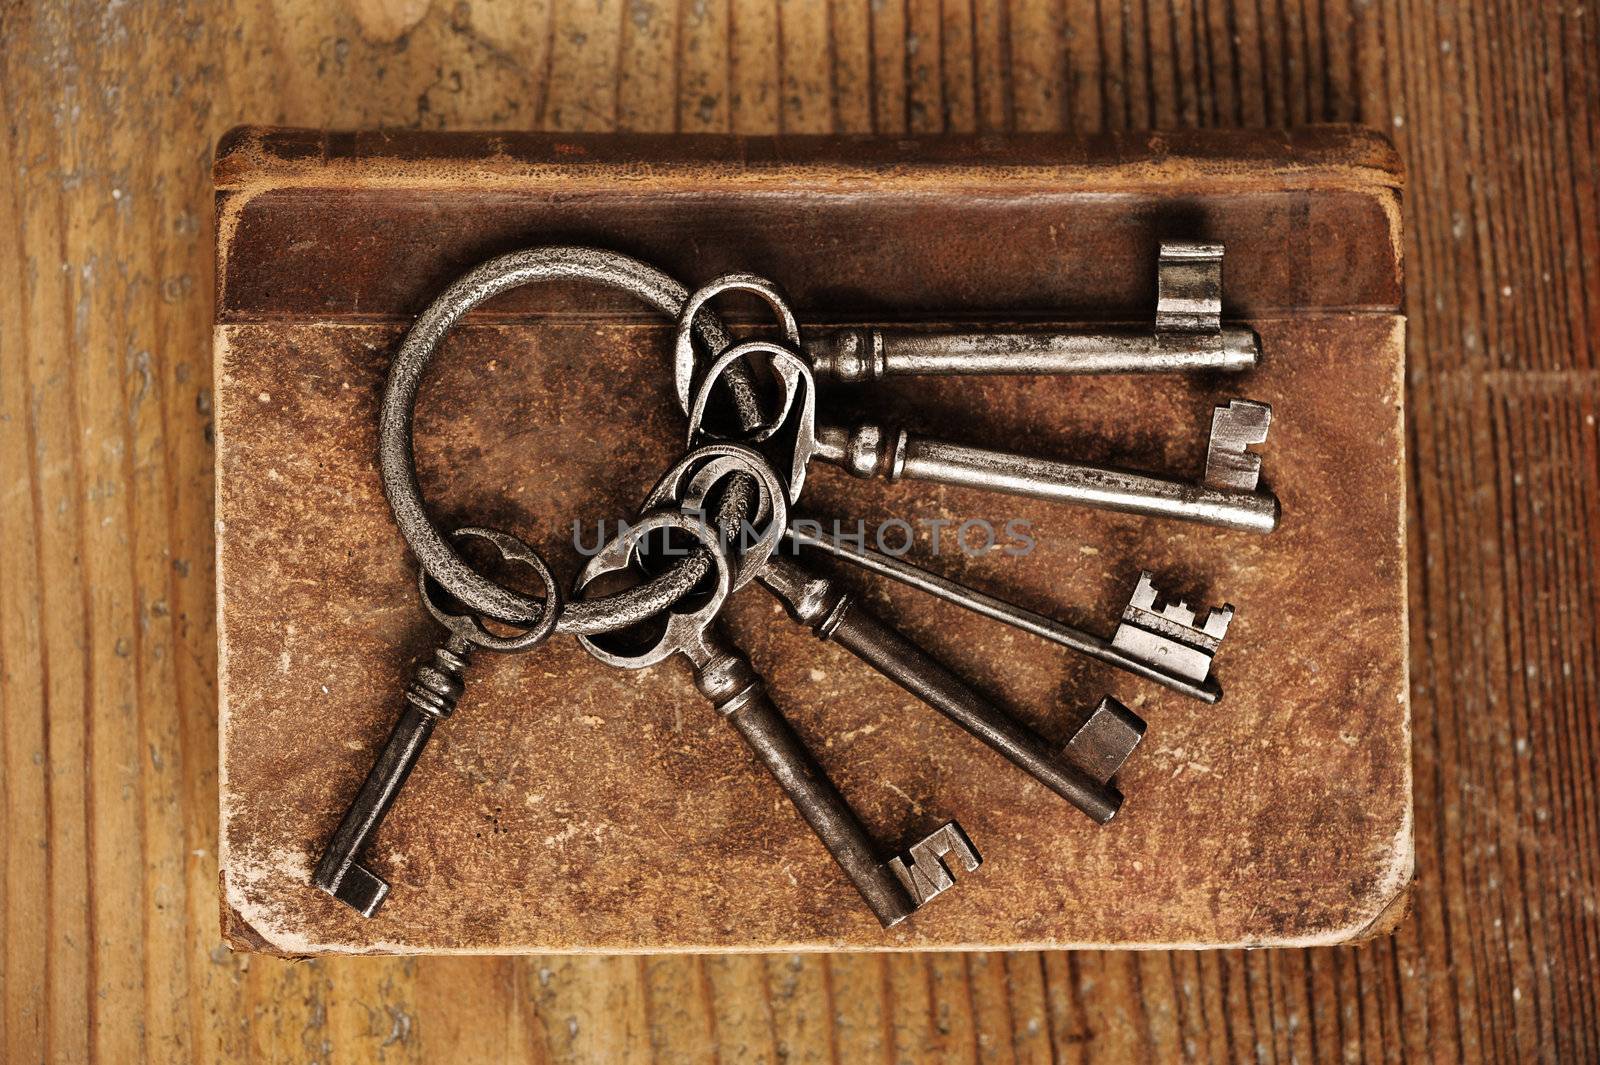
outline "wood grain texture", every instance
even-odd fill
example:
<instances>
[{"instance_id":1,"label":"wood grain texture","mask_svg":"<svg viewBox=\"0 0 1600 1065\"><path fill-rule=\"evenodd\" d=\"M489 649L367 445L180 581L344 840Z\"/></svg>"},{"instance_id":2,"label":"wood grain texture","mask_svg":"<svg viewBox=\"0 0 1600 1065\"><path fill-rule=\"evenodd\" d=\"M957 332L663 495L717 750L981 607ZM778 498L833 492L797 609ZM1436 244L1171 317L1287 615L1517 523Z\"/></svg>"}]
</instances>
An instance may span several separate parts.
<instances>
[{"instance_id":1,"label":"wood grain texture","mask_svg":"<svg viewBox=\"0 0 1600 1065\"><path fill-rule=\"evenodd\" d=\"M0 12L0 495L0 707L3 711L3 1059L7 1061L652 1061L1593 1060L1600 1056L1600 823L1597 616L1600 611L1600 280L1600 13L1583 4L1258 0L1213 4L969 0L437 3L11 3ZM347 960L292 964L226 954L215 921L215 678L211 553L209 161L216 137L239 121L354 127L919 131L1283 125L1325 120L1364 122L1390 130L1408 163L1409 449L1418 876L1413 916L1394 938L1351 949L1239 953Z\"/></svg>"}]
</instances>

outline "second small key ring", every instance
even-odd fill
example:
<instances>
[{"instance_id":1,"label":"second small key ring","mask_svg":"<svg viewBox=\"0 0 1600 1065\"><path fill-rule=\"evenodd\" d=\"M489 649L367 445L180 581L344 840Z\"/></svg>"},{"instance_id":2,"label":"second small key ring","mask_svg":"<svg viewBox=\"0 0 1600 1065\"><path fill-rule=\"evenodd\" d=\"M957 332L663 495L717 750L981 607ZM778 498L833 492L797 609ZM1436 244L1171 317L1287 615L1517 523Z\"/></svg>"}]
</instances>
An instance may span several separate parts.
<instances>
[{"instance_id":1,"label":"second small key ring","mask_svg":"<svg viewBox=\"0 0 1600 1065\"><path fill-rule=\"evenodd\" d=\"M752 522L762 524L757 537L747 550L738 551L731 578L731 589L738 590L755 578L780 545L788 530L788 511L782 478L758 452L740 444L716 442L691 450L663 476L646 498L640 509L643 514L674 504L692 511L703 512L715 487L730 476L743 472L755 480L759 494L747 518L742 521L736 540L722 545L722 549L732 554Z\"/></svg>"},{"instance_id":2,"label":"second small key ring","mask_svg":"<svg viewBox=\"0 0 1600 1065\"><path fill-rule=\"evenodd\" d=\"M724 554L718 531L693 515L670 509L647 512L638 522L629 526L588 561L577 582L575 592L580 595L586 586L602 575L627 570L634 564L636 553L647 536L661 530L677 530L690 535L713 559L714 567L708 593L692 610L680 611L669 605L665 609L665 627L646 648L630 649L611 645L611 641L602 642L608 634L579 635L579 643L594 657L607 664L623 668L637 669L656 664L672 656L686 643L685 636L704 629L715 619L730 591L730 565Z\"/></svg>"},{"instance_id":3,"label":"second small key ring","mask_svg":"<svg viewBox=\"0 0 1600 1065\"><path fill-rule=\"evenodd\" d=\"M691 447L704 430L703 421L710 394L720 378L750 354L768 355L778 374L789 373L804 389L800 402L800 411L795 425L789 462L787 491L790 504L798 503L809 463L817 448L816 431L816 384L809 364L797 352L768 341L752 340L731 347L715 360L699 384L688 410L689 418L687 437ZM790 390L782 419L771 431L775 431L787 424L795 403L795 390ZM765 439L770 433L752 435L741 443L753 443Z\"/></svg>"}]
</instances>

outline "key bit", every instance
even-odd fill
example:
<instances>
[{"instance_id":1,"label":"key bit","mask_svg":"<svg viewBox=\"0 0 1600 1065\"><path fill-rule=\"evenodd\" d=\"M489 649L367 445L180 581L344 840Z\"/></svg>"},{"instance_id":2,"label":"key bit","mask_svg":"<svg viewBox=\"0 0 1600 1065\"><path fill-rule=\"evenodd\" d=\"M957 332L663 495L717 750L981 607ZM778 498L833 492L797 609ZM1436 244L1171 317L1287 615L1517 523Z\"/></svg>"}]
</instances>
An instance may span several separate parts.
<instances>
[{"instance_id":1,"label":"key bit","mask_svg":"<svg viewBox=\"0 0 1600 1065\"><path fill-rule=\"evenodd\" d=\"M1261 456L1247 450L1248 445L1266 442L1271 419L1271 407L1265 403L1235 398L1226 405L1215 408L1207 454L1204 482L1208 487L1253 492L1257 488L1261 466Z\"/></svg>"},{"instance_id":2,"label":"key bit","mask_svg":"<svg viewBox=\"0 0 1600 1065\"><path fill-rule=\"evenodd\" d=\"M1127 760L1144 736L1147 726L1143 719L1110 695L1106 695L1067 743L1064 752L1065 758L1088 776L1102 784L1107 784Z\"/></svg>"},{"instance_id":3,"label":"key bit","mask_svg":"<svg viewBox=\"0 0 1600 1065\"><path fill-rule=\"evenodd\" d=\"M1214 657L1235 613L1231 603L1209 611L1201 624L1196 625L1196 612L1181 601L1159 605L1150 572L1142 573L1112 640L1112 646L1162 671L1173 673L1198 683L1207 677Z\"/></svg>"},{"instance_id":4,"label":"key bit","mask_svg":"<svg viewBox=\"0 0 1600 1065\"><path fill-rule=\"evenodd\" d=\"M951 820L907 850L905 854L891 858L887 864L919 908L955 885L955 878L946 857L954 854L967 872L976 871L982 863L981 857L957 822Z\"/></svg>"},{"instance_id":5,"label":"key bit","mask_svg":"<svg viewBox=\"0 0 1600 1065\"><path fill-rule=\"evenodd\" d=\"M1157 334L1220 334L1223 245L1185 242L1163 242L1159 248L1156 328Z\"/></svg>"}]
</instances>

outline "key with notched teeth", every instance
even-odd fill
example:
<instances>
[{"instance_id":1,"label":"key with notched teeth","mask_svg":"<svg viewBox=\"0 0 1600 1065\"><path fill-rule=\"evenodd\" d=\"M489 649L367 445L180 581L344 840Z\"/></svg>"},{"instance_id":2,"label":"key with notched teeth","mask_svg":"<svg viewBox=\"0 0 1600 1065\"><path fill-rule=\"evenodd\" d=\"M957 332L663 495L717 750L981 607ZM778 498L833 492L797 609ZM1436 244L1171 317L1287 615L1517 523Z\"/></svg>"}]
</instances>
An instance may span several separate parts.
<instances>
[{"instance_id":1,"label":"key with notched teeth","mask_svg":"<svg viewBox=\"0 0 1600 1065\"><path fill-rule=\"evenodd\" d=\"M910 639L875 616L848 593L838 589L834 581L788 559L773 556L756 578L784 604L792 618L824 640L834 641L1007 758L1100 824L1112 819L1122 804L1122 795L1109 781L1144 736L1145 723L1118 701L1107 695L1060 750L1005 714Z\"/></svg>"},{"instance_id":2,"label":"key with notched teeth","mask_svg":"<svg viewBox=\"0 0 1600 1065\"><path fill-rule=\"evenodd\" d=\"M1054 460L924 438L866 421L851 428L818 425L811 455L862 478L881 477L891 482L907 479L969 487L1143 515L1192 521L1251 532L1272 532L1281 514L1277 497L1257 488L1260 457L1244 449L1247 444L1264 442L1271 412L1267 404L1237 399L1215 410L1204 479L1196 482L1174 480L1116 468Z\"/></svg>"},{"instance_id":3,"label":"key with notched teeth","mask_svg":"<svg viewBox=\"0 0 1600 1065\"><path fill-rule=\"evenodd\" d=\"M359 861L390 810L439 722L450 716L464 691L464 676L473 646L505 652L523 652L543 642L553 632L560 606L559 589L540 555L512 535L490 529L470 527L457 530L454 537L483 539L495 547L505 561L531 566L544 586L544 613L538 624L511 637L490 633L475 617L449 613L435 601L426 572L419 574L419 591L426 609L451 634L429 659L417 665L405 692L401 715L354 799L324 850L311 878L313 885L371 919L389 894L390 884Z\"/></svg>"},{"instance_id":4,"label":"key with notched teeth","mask_svg":"<svg viewBox=\"0 0 1600 1065\"><path fill-rule=\"evenodd\" d=\"M1211 610L1197 626L1196 612L1183 603L1161 604L1150 573L1142 572L1112 640L1108 640L969 587L905 561L825 533L815 521L791 525L791 538L801 545L815 547L848 562L919 589L954 604L1028 632L1207 703L1217 703L1223 691L1210 673L1211 664L1235 614L1232 604Z\"/></svg>"},{"instance_id":5,"label":"key with notched teeth","mask_svg":"<svg viewBox=\"0 0 1600 1065\"><path fill-rule=\"evenodd\" d=\"M1160 245L1157 273L1157 307L1153 329L1088 329L1017 332L936 332L902 329L848 328L815 332L803 345L818 381L856 383L897 376L991 374L1100 374L1239 371L1253 367L1260 357L1259 339L1251 329L1221 324L1223 245L1173 241Z\"/></svg>"},{"instance_id":6,"label":"key with notched teeth","mask_svg":"<svg viewBox=\"0 0 1600 1065\"><path fill-rule=\"evenodd\" d=\"M1198 683L1204 681L1209 674L1213 658L1233 619L1235 609L1230 605L1209 610L1201 623L1196 625L1196 612L1181 600L1170 603L1158 603L1158 594L1148 573L1142 571L1134 592L1112 639L1112 646L1162 672Z\"/></svg>"},{"instance_id":7,"label":"key with notched teeth","mask_svg":"<svg viewBox=\"0 0 1600 1065\"><path fill-rule=\"evenodd\" d=\"M678 529L700 539L717 563L714 586L693 611L668 613L664 631L646 651L616 643L608 636L580 636L581 644L599 660L625 668L643 668L680 653L694 668L696 686L757 755L846 874L884 927L894 926L953 885L952 857L968 871L976 870L982 860L956 821L948 822L904 853L883 861L860 820L768 696L764 681L717 627L716 618L730 589L730 567L715 532L691 515L670 509L649 512L590 559L579 579L578 592L601 575L629 569L642 538L660 529Z\"/></svg>"}]
</instances>

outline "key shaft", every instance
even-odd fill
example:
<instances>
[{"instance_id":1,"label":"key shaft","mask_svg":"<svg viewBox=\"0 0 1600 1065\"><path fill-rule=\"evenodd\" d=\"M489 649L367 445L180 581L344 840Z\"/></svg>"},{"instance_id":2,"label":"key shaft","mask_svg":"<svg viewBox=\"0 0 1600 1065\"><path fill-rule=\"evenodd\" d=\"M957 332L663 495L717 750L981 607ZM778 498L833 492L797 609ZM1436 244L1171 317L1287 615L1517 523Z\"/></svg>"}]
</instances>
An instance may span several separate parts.
<instances>
[{"instance_id":1,"label":"key shaft","mask_svg":"<svg viewBox=\"0 0 1600 1065\"><path fill-rule=\"evenodd\" d=\"M1252 368L1259 359L1260 346L1256 334L1248 328L1228 327L1217 333L1152 334L1148 329L1083 329L1025 332L926 332L904 329L849 328L817 333L804 345L817 380L844 384L869 383L888 377L974 375L1063 375L1222 372L1238 372Z\"/></svg>"}]
</instances>

